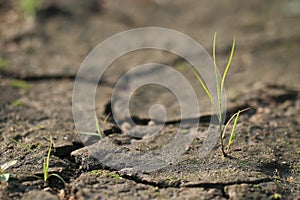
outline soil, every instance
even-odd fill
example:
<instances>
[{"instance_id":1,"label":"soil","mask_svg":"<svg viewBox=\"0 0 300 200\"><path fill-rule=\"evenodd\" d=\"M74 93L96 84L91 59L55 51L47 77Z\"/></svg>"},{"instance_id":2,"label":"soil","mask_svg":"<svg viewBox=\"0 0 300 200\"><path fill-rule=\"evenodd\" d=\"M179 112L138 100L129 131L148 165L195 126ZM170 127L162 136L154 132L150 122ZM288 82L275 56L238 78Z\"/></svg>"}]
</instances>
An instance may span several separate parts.
<instances>
[{"instance_id":1,"label":"soil","mask_svg":"<svg viewBox=\"0 0 300 200\"><path fill-rule=\"evenodd\" d=\"M300 199L300 94L299 79L300 5L298 0L263 2L258 0L245 2L231 0L223 1L203 1L193 0L181 1L131 0L125 1L91 0L81 3L70 0L42 0L34 16L28 16L19 8L19 0L0 1L0 117L0 164L13 160L19 161L7 170L13 175L8 182L0 182L0 199L214 199ZM129 167L121 163L111 165L96 159L89 153L88 148L103 156L111 154L114 147L105 142L109 140L118 147L126 149L129 153L142 152L158 149L172 139L178 128L180 121L180 108L176 98L162 88L152 87L141 88L133 98L130 107L134 120L145 127L134 131L136 137L121 130L110 117L104 132L106 137L99 142L96 138L89 147L85 147L76 132L72 111L72 90L77 71L85 56L100 42L114 34L125 30L147 26L155 26L169 28L182 32L194 38L210 53L214 31L218 31L217 57L220 69L225 66L229 55L233 36L237 36L237 47L226 84L227 104L227 119L237 110L249 107L251 109L240 115L236 137L227 158L222 157L219 142L205 158L199 158L198 153L202 138L196 138L183 155L175 162L169 164L161 169L148 172L134 169L134 163ZM199 133L206 129L208 120L211 116L209 102L196 79L188 63L174 55L156 50L145 50L125 55L113 63L105 74L96 95L96 111L101 123L110 110L110 100L114 85L120 76L134 66L150 62L157 62L172 66L190 80L203 104L203 108L198 116L200 120ZM157 124L150 122L147 109L154 103L166 103L168 118L162 130L152 137L147 135ZM50 134L53 136L53 148L51 152L49 172L58 174L65 180L66 185L53 175L44 183L43 178L43 163L48 151ZM224 140L228 141L228 134Z\"/></svg>"}]
</instances>

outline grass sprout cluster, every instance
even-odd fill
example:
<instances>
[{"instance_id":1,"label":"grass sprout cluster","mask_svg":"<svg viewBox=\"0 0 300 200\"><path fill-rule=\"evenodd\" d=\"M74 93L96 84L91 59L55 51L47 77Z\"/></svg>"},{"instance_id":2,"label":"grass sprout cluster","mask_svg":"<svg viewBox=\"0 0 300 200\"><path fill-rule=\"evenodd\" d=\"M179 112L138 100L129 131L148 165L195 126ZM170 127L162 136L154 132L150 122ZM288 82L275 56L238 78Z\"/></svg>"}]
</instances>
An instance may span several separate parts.
<instances>
[{"instance_id":1,"label":"grass sprout cluster","mask_svg":"<svg viewBox=\"0 0 300 200\"><path fill-rule=\"evenodd\" d=\"M44 182L48 182L46 181L52 176L56 177L60 180L65 184L67 184L66 183L63 178L59 175L55 173L49 173L49 166L51 154L53 143L52 135L50 135L50 142L49 147L47 152L47 156L44 158L43 167L43 178ZM32 153L36 156L38 156L38 154L27 145L21 143L14 139L12 139L10 140L28 151ZM42 178L33 174L30 175L37 178Z\"/></svg>"},{"instance_id":2,"label":"grass sprout cluster","mask_svg":"<svg viewBox=\"0 0 300 200\"><path fill-rule=\"evenodd\" d=\"M208 97L211 103L215 110L217 110L217 115L219 127L219 133L221 141L221 148L223 156L226 157L230 147L234 141L236 136L236 127L240 114L241 113L249 109L249 108L244 109L240 110L231 117L223 127L223 121L225 121L223 118L223 114L222 93L224 89L224 85L227 74L231 65L232 60L235 49L236 39L236 37L234 37L230 55L229 59L223 74L220 78L216 62L216 38L217 36L215 32L214 36L213 43L213 58L215 77L217 93L217 102L214 101L210 92L204 82L200 76L197 72L194 72L195 75ZM227 128L232 121L233 121L233 125L228 143L225 148L224 140ZM226 147L227 153L225 150Z\"/></svg>"},{"instance_id":3,"label":"grass sprout cluster","mask_svg":"<svg viewBox=\"0 0 300 200\"><path fill-rule=\"evenodd\" d=\"M45 182L47 181L49 177L54 176L61 180L65 185L66 183L63 178L59 175L55 173L53 173L49 174L49 165L51 153L53 142L52 136L50 134L50 142L48 151L47 156L48 157L44 158L43 168L43 172L44 178L43 178Z\"/></svg>"},{"instance_id":4,"label":"grass sprout cluster","mask_svg":"<svg viewBox=\"0 0 300 200\"><path fill-rule=\"evenodd\" d=\"M97 131L96 133L92 132L82 132L84 131L78 132L83 135L95 136L99 137L100 140L103 139L104 135L104 132L105 126L109 118L110 114L108 114L104 119L103 124L102 122L102 127L101 127L98 119L96 115L95 118L95 122Z\"/></svg>"}]
</instances>

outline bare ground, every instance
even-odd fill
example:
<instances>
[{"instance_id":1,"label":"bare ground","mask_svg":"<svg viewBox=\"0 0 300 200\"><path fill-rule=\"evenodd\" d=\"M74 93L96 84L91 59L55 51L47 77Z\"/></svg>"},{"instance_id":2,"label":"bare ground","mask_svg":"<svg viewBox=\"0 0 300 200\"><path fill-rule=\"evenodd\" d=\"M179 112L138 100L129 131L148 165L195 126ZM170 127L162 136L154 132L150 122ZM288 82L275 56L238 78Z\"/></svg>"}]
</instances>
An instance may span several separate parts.
<instances>
[{"instance_id":1,"label":"bare ground","mask_svg":"<svg viewBox=\"0 0 300 200\"><path fill-rule=\"evenodd\" d=\"M191 0L185 1L148 1L133 0L124 2L116 1L86 1L86 4L44 0L34 18L25 17L17 7L17 1L5 2L0 1L0 89L1 93L0 104L0 164L13 159L19 161L9 170L15 176L7 183L0 183L0 199L272 199L281 196L282 199L300 199L300 147L299 138L300 124L299 73L300 31L299 22L300 14L295 7L300 6L298 1L284 2L280 1L264 2L212 1L208 2ZM100 42L113 34L129 29L144 26L157 26L175 29L189 35L197 40L210 52L213 33L218 32L217 56L219 65L223 67L227 60L233 35L238 37L236 52L226 86L228 102L228 116L241 108L250 107L251 109L242 115L239 122L237 136L228 158L222 158L219 143L207 157L199 159L197 153L202 140L196 138L185 154L176 162L157 171L147 173L138 171L124 170L124 166L109 166L95 159L89 154L76 133L72 113L72 92L74 80L80 64L89 51ZM120 147L129 146L135 150L146 151L159 148L172 138L178 127L178 105L173 97L160 92L152 99L153 95L141 91L142 95L138 95L131 106L137 122L146 125L149 120L146 113L145 102L150 105L158 99L168 103L169 119L163 130L154 138L139 140L124 134L111 119L105 129L106 137ZM102 119L109 111L108 107L114 84L121 75L133 66L148 62L159 62L171 65L187 77L197 86L191 70L185 61L164 52L150 51L142 51L121 58L112 64L96 96L97 104L97 115ZM42 165L48 149L50 135L53 135L54 143L50 161L50 171L61 175L68 184L64 185L59 179L52 177L45 183L43 179ZM206 128L207 122L201 113L199 132ZM95 143L93 148L97 151L106 152ZM27 146L27 149L15 143L13 139ZM205 116L210 117L207 110L203 109ZM199 87L199 96L204 95Z\"/></svg>"}]
</instances>

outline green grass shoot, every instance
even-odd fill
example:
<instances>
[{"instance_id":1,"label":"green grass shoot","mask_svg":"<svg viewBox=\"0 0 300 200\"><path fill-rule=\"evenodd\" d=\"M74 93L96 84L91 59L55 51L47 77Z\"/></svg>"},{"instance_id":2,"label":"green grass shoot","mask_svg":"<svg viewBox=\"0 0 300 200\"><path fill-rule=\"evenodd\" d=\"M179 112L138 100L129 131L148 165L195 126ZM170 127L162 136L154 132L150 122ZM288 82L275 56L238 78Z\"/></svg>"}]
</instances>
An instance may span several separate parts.
<instances>
[{"instance_id":1,"label":"green grass shoot","mask_svg":"<svg viewBox=\"0 0 300 200\"><path fill-rule=\"evenodd\" d=\"M16 88L27 90L31 88L30 87L29 85L26 81L18 80L11 80L10 82L11 86L15 87Z\"/></svg>"},{"instance_id":2,"label":"green grass shoot","mask_svg":"<svg viewBox=\"0 0 300 200\"><path fill-rule=\"evenodd\" d=\"M52 135L50 135L50 142L48 151L47 156L45 159L44 157L43 170L44 179L45 183L47 181L49 177L54 176L61 180L65 185L66 183L63 178L59 175L54 173L49 174L49 165L51 153L53 142Z\"/></svg>"},{"instance_id":3,"label":"green grass shoot","mask_svg":"<svg viewBox=\"0 0 300 200\"><path fill-rule=\"evenodd\" d=\"M215 77L217 90L218 106L218 115L219 123L223 122L222 121L222 101L221 103L222 95L221 97L222 93L222 89L220 84L220 80L219 76L217 72L218 70L217 71L216 56L216 32L214 33L213 46L213 59L214 65Z\"/></svg>"},{"instance_id":4,"label":"green grass shoot","mask_svg":"<svg viewBox=\"0 0 300 200\"><path fill-rule=\"evenodd\" d=\"M234 118L234 121L230 136L227 146L226 147L228 151L230 147L231 146L235 139L236 133L236 127L239 117L240 113L244 112L250 109L251 108L245 108L247 109L239 110L238 112L231 116L231 117L226 124L223 130L222 138L226 137L225 136L226 131L228 126L232 121Z\"/></svg>"},{"instance_id":5,"label":"green grass shoot","mask_svg":"<svg viewBox=\"0 0 300 200\"><path fill-rule=\"evenodd\" d=\"M6 60L0 58L0 69L4 69L7 68L8 65Z\"/></svg>"},{"instance_id":6,"label":"green grass shoot","mask_svg":"<svg viewBox=\"0 0 300 200\"><path fill-rule=\"evenodd\" d=\"M231 122L234 119L233 126L231 130L231 131L228 143L226 147L227 150L227 152L235 139L235 135L236 131L235 131L237 123L239 119L240 113L244 112L250 109L251 108L246 108L242 110L240 110L236 113L233 115L231 117L226 124L224 128L222 136L223 138L225 137L225 133L228 126ZM235 117L235 119L233 118Z\"/></svg>"},{"instance_id":7,"label":"green grass shoot","mask_svg":"<svg viewBox=\"0 0 300 200\"><path fill-rule=\"evenodd\" d=\"M96 115L95 116L95 121L97 133L89 132L82 132L84 131L79 132L80 134L93 136L97 136L101 139L99 140L103 139L104 135L105 126L110 115L109 113L104 119L103 124L102 122L102 127L100 127L100 124L98 119Z\"/></svg>"},{"instance_id":8,"label":"green grass shoot","mask_svg":"<svg viewBox=\"0 0 300 200\"><path fill-rule=\"evenodd\" d=\"M230 136L229 141L226 147L227 147L227 151L235 139L236 137L236 133L235 131L239 116L240 112L241 111L239 111L236 116L234 122L231 132Z\"/></svg>"},{"instance_id":9,"label":"green grass shoot","mask_svg":"<svg viewBox=\"0 0 300 200\"><path fill-rule=\"evenodd\" d=\"M100 140L103 139L104 135L103 131L100 127L98 119L96 115L95 114L95 119L97 132L100 139Z\"/></svg>"},{"instance_id":10,"label":"green grass shoot","mask_svg":"<svg viewBox=\"0 0 300 200\"><path fill-rule=\"evenodd\" d=\"M37 155L37 153L31 149L28 145L23 144L20 142L14 139L10 139L10 140L18 145L19 145L30 152L36 155Z\"/></svg>"},{"instance_id":11,"label":"green grass shoot","mask_svg":"<svg viewBox=\"0 0 300 200\"><path fill-rule=\"evenodd\" d=\"M225 69L222 77L221 88L222 89L224 88L224 84L226 76L227 76L227 71L228 73L229 68L231 65L232 60L235 49L236 39L235 35L234 38L232 46L231 52L227 65Z\"/></svg>"},{"instance_id":12,"label":"green grass shoot","mask_svg":"<svg viewBox=\"0 0 300 200\"><path fill-rule=\"evenodd\" d=\"M234 118L235 117L234 123L231 132L229 140L227 147L226 145L228 151L235 138L236 128L236 127L240 113L249 109L246 109L239 111L232 116L230 120L226 123L225 127L223 127L223 119L222 114L223 116L222 94L224 88L225 80L227 76L229 69L231 65L234 52L235 51L236 37L234 37L233 41L230 55L229 59L222 76L220 77L218 73L218 71L216 59L216 41L217 35L215 32L213 40L213 60L215 76L216 85L217 93L217 102L214 101L210 92L204 82L201 78L200 75L195 72L194 73L211 102L213 106L217 111L217 115L219 123L219 127L221 143L222 152L224 156L228 156L227 155L224 148L225 148L224 141L225 134L227 127Z\"/></svg>"},{"instance_id":13,"label":"green grass shoot","mask_svg":"<svg viewBox=\"0 0 300 200\"><path fill-rule=\"evenodd\" d=\"M20 107L24 106L24 102L23 102L19 100L16 100L12 102L11 105L15 107Z\"/></svg>"},{"instance_id":14,"label":"green grass shoot","mask_svg":"<svg viewBox=\"0 0 300 200\"><path fill-rule=\"evenodd\" d=\"M194 73L196 77L201 84L201 85L209 98L214 107L216 108L215 102L214 102L210 93L204 82L203 82L201 78L197 73L195 70Z\"/></svg>"},{"instance_id":15,"label":"green grass shoot","mask_svg":"<svg viewBox=\"0 0 300 200\"><path fill-rule=\"evenodd\" d=\"M36 11L38 7L40 4L41 0L21 0L20 3L20 7L23 12L27 15L31 16L36 14Z\"/></svg>"}]
</instances>

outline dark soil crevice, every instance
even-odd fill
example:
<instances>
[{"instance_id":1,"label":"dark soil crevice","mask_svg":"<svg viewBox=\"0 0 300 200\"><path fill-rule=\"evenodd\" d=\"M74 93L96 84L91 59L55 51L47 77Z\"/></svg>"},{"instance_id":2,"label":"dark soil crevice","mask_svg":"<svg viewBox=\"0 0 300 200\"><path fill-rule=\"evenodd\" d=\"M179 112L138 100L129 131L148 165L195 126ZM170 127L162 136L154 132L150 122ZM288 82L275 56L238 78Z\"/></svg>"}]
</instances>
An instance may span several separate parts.
<instances>
[{"instance_id":1,"label":"dark soil crevice","mask_svg":"<svg viewBox=\"0 0 300 200\"><path fill-rule=\"evenodd\" d=\"M257 184L269 182L271 182L274 180L271 178L262 178L264 179L252 180L245 180L229 182L219 183L198 183L185 185L184 187L193 188L201 187L204 188L213 188L222 189L226 186L234 185L245 184Z\"/></svg>"},{"instance_id":2,"label":"dark soil crevice","mask_svg":"<svg viewBox=\"0 0 300 200\"><path fill-rule=\"evenodd\" d=\"M72 152L85 146L81 143L76 143L76 142L72 144L74 145L69 145L60 147L56 147L53 152L53 155L65 161L68 163L63 169L61 172L62 176L66 178L63 179L67 182L68 182L72 179L76 178L81 174L80 169L80 164L76 163L74 159L71 155L71 151Z\"/></svg>"},{"instance_id":3,"label":"dark soil crevice","mask_svg":"<svg viewBox=\"0 0 300 200\"><path fill-rule=\"evenodd\" d=\"M183 184L179 181L181 180L175 181L166 181L154 182L146 180L143 179L137 176L132 176L124 174L121 175L121 177L128 180L131 180L139 184L142 184L151 186L159 188L178 188L182 187L191 188L196 188L213 189L211 188L217 189L224 190L224 187L227 186L239 184L257 184L269 182L271 182L274 180L271 178L266 178L255 180L245 180L229 182L219 183L211 183L207 182L203 183L191 183Z\"/></svg>"},{"instance_id":4,"label":"dark soil crevice","mask_svg":"<svg viewBox=\"0 0 300 200\"><path fill-rule=\"evenodd\" d=\"M222 194L223 197L227 199L231 198L230 197L225 190L225 188L224 186L221 190Z\"/></svg>"},{"instance_id":5,"label":"dark soil crevice","mask_svg":"<svg viewBox=\"0 0 300 200\"><path fill-rule=\"evenodd\" d=\"M52 74L47 75L43 74L44 75L24 75L15 73L0 69L0 77L3 78L13 79L30 82L36 82L56 80L67 80L74 81L76 78L76 81L83 81L87 83L94 83L98 80L87 80L83 78L77 77L75 76L77 75L69 74L56 74L50 75ZM114 84L101 79L98 83L104 86L111 86L111 88Z\"/></svg>"},{"instance_id":6,"label":"dark soil crevice","mask_svg":"<svg viewBox=\"0 0 300 200\"><path fill-rule=\"evenodd\" d=\"M274 162L268 163L264 163L261 165L259 167L262 173L266 173L265 174L270 176L274 175L274 174L277 170L280 174L281 175L286 176L291 174L290 171L290 166L289 168L288 164L280 164L279 162L275 161Z\"/></svg>"},{"instance_id":7,"label":"dark soil crevice","mask_svg":"<svg viewBox=\"0 0 300 200\"><path fill-rule=\"evenodd\" d=\"M67 19L70 19L72 14L69 11L65 10L62 9L56 6L53 5L48 7L47 8L38 10L37 15L37 19L38 19L40 23L44 23L48 20L55 17L61 16Z\"/></svg>"},{"instance_id":8,"label":"dark soil crevice","mask_svg":"<svg viewBox=\"0 0 300 200\"><path fill-rule=\"evenodd\" d=\"M84 147L85 146L81 143L73 143L73 145L69 145L60 147L56 147L54 153L52 154L60 158L67 158L72 159L70 155L72 151L74 151L80 148Z\"/></svg>"},{"instance_id":9,"label":"dark soil crevice","mask_svg":"<svg viewBox=\"0 0 300 200\"><path fill-rule=\"evenodd\" d=\"M130 176L125 174L123 175L119 175L123 178L129 180L136 182L134 183L142 184L154 187L161 188L165 188L172 187L179 188L179 185L177 184L166 184L165 180L164 182L155 183L157 182L148 181L138 177L139 176Z\"/></svg>"},{"instance_id":10,"label":"dark soil crevice","mask_svg":"<svg viewBox=\"0 0 300 200\"><path fill-rule=\"evenodd\" d=\"M7 78L18 79L18 80L34 82L40 81L57 80L66 80L64 79L74 80L76 76L75 75L71 75L63 74L65 75L60 74L56 75L40 75L42 76L34 75L23 75L12 72L5 70L1 70L0 68L0 76Z\"/></svg>"}]
</instances>

